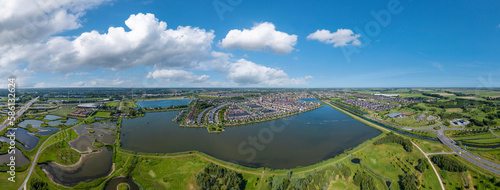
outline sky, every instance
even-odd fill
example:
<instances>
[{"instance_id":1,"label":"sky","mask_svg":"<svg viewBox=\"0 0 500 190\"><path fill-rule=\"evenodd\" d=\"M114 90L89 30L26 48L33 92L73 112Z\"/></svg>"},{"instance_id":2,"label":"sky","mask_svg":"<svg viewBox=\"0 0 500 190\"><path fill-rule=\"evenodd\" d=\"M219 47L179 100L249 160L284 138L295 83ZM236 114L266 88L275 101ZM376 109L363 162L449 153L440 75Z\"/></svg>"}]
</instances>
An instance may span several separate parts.
<instances>
[{"instance_id":1,"label":"sky","mask_svg":"<svg viewBox=\"0 0 500 190\"><path fill-rule=\"evenodd\" d=\"M477 1L424 1L400 0L368 1L352 0L318 1L210 0L177 1L167 0L87 0L83 1L71 0L0 0L0 77L0 85L6 85L9 77L16 77L20 88L77 87L131 87L135 88L152 87L282 87L305 88L368 87L480 87L487 88L500 87L500 1Z\"/></svg>"}]
</instances>

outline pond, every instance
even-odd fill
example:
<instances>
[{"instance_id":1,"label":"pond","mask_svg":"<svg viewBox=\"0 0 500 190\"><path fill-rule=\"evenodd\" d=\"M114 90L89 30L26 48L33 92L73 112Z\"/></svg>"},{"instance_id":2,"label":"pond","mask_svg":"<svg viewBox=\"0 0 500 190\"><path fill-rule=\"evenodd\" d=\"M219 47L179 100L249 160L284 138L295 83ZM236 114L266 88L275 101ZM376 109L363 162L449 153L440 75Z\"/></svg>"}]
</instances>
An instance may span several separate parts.
<instances>
[{"instance_id":1,"label":"pond","mask_svg":"<svg viewBox=\"0 0 500 190\"><path fill-rule=\"evenodd\" d=\"M40 139L27 130L22 128L17 128L17 130L13 130L11 129L5 134L10 134L11 130L13 132L15 132L16 139L24 144L26 146L21 146L26 150L31 150L36 147Z\"/></svg>"},{"instance_id":2,"label":"pond","mask_svg":"<svg viewBox=\"0 0 500 190\"><path fill-rule=\"evenodd\" d=\"M351 160L352 163L359 164L360 163L360 159L359 158L355 158Z\"/></svg>"},{"instance_id":3,"label":"pond","mask_svg":"<svg viewBox=\"0 0 500 190\"><path fill-rule=\"evenodd\" d=\"M192 100L190 99L167 99L165 100L159 100L141 101L137 101L136 103L140 108L144 108L161 107L165 107L182 105L186 105Z\"/></svg>"},{"instance_id":4,"label":"pond","mask_svg":"<svg viewBox=\"0 0 500 190\"><path fill-rule=\"evenodd\" d=\"M36 120L26 120L22 122L17 125L24 128L27 128L28 123L29 124L33 127L31 128L35 128L39 130L38 132L32 132L35 134L46 136L58 131L59 129L60 128L50 127L41 127L41 125L43 122L44 121ZM57 121L52 121L47 124L51 124L51 122L60 122L59 120ZM55 126L57 125L52 125L50 126Z\"/></svg>"},{"instance_id":5,"label":"pond","mask_svg":"<svg viewBox=\"0 0 500 190\"><path fill-rule=\"evenodd\" d=\"M209 134L205 128L182 128L172 120L178 112L167 112L147 113L145 117L122 120L121 145L124 149L138 152L159 153L171 153L197 150L223 160L251 167L264 167L276 169L293 168L300 166L307 166L336 156L344 152L344 150L356 147L364 141L378 136L381 132L366 125L328 106L324 106L318 109L283 119L244 126L230 128L226 127L225 131L219 134Z\"/></svg>"},{"instance_id":6,"label":"pond","mask_svg":"<svg viewBox=\"0 0 500 190\"><path fill-rule=\"evenodd\" d=\"M69 126L76 124L78 120L77 119L69 118L68 119L64 124L62 121L63 120L57 120L48 122L48 125L53 126L57 126L61 124L63 124Z\"/></svg>"},{"instance_id":7,"label":"pond","mask_svg":"<svg viewBox=\"0 0 500 190\"><path fill-rule=\"evenodd\" d=\"M11 156L15 156L15 163L16 167L20 167L30 163L29 159L22 153L22 151L16 148L15 149L14 148L15 152L14 154L6 154L0 155L0 165L5 164L3 163L8 163L10 162L10 158Z\"/></svg>"},{"instance_id":8,"label":"pond","mask_svg":"<svg viewBox=\"0 0 500 190\"><path fill-rule=\"evenodd\" d=\"M60 116L50 115L46 115L44 119L45 120L55 120L61 118Z\"/></svg>"},{"instance_id":9,"label":"pond","mask_svg":"<svg viewBox=\"0 0 500 190\"><path fill-rule=\"evenodd\" d=\"M95 179L107 176L111 172L113 163L112 162L113 152L103 147L100 152L90 154L84 157L81 162L75 165L69 166L62 166L58 164L53 162L49 162L48 164L41 164L41 168L46 171L51 179L57 183L67 186L72 187L83 181L88 182L92 181Z\"/></svg>"}]
</instances>

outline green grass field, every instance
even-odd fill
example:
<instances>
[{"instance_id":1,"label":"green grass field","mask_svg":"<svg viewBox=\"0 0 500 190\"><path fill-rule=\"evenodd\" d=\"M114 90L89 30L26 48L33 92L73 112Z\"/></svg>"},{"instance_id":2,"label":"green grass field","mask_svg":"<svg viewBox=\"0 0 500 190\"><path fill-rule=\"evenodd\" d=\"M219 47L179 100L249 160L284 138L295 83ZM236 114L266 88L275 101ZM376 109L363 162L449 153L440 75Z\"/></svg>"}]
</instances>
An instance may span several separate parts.
<instances>
[{"instance_id":1,"label":"green grass field","mask_svg":"<svg viewBox=\"0 0 500 190\"><path fill-rule=\"evenodd\" d=\"M460 108L450 108L446 109L446 112L460 112L464 111Z\"/></svg>"},{"instance_id":2,"label":"green grass field","mask_svg":"<svg viewBox=\"0 0 500 190\"><path fill-rule=\"evenodd\" d=\"M96 117L110 117L111 113L112 112L98 112L93 116Z\"/></svg>"},{"instance_id":3,"label":"green grass field","mask_svg":"<svg viewBox=\"0 0 500 190\"><path fill-rule=\"evenodd\" d=\"M39 158L39 162L43 162L54 161L61 164L66 165L70 165L76 163L80 158L80 153L70 147L68 143L64 141L63 141L56 143L46 148Z\"/></svg>"},{"instance_id":4,"label":"green grass field","mask_svg":"<svg viewBox=\"0 0 500 190\"><path fill-rule=\"evenodd\" d=\"M195 189L197 186L195 182L195 175L201 171L209 162L205 161L198 157L192 156L187 157L173 158L143 158L137 165L133 177L138 182L146 189Z\"/></svg>"},{"instance_id":5,"label":"green grass field","mask_svg":"<svg viewBox=\"0 0 500 190\"><path fill-rule=\"evenodd\" d=\"M51 112L50 113L50 114L55 115L62 116L66 116L71 113L76 111L76 109L56 109L55 111Z\"/></svg>"},{"instance_id":6,"label":"green grass field","mask_svg":"<svg viewBox=\"0 0 500 190\"><path fill-rule=\"evenodd\" d=\"M118 103L116 102L109 102L105 104L106 106L111 107L117 107L118 105Z\"/></svg>"}]
</instances>

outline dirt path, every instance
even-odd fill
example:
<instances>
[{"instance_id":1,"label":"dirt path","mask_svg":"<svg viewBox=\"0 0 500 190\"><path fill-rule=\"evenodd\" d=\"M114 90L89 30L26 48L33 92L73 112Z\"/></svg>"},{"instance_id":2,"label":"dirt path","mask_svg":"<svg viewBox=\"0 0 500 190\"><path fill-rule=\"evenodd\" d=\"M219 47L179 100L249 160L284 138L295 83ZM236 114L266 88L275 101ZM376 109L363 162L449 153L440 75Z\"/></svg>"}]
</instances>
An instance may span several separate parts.
<instances>
[{"instance_id":1,"label":"dirt path","mask_svg":"<svg viewBox=\"0 0 500 190\"><path fill-rule=\"evenodd\" d=\"M440 177L438 172L437 171L435 167L432 163L430 159L424 151L412 141L410 139L410 143L411 141L413 145L417 147L422 154L426 157L433 169L438 179L441 186L442 190L445 190L445 188Z\"/></svg>"}]
</instances>

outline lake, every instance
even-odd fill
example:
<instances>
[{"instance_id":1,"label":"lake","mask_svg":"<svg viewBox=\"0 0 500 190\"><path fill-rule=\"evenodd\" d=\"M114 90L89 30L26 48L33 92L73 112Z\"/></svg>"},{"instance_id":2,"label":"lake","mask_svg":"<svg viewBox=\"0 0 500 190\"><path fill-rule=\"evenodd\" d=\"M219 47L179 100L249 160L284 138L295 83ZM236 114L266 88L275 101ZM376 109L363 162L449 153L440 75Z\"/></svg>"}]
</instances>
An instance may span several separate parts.
<instances>
[{"instance_id":1,"label":"lake","mask_svg":"<svg viewBox=\"0 0 500 190\"><path fill-rule=\"evenodd\" d=\"M141 108L145 108L162 107L166 107L182 105L186 105L192 100L190 99L166 99L164 100L159 100L141 101L137 101L136 104Z\"/></svg>"},{"instance_id":2,"label":"lake","mask_svg":"<svg viewBox=\"0 0 500 190\"><path fill-rule=\"evenodd\" d=\"M198 150L216 158L250 167L264 167L276 169L286 169L310 165L336 156L342 153L347 149L353 148L365 141L378 136L381 132L358 121L329 106L325 106L318 109L283 119L244 126L227 128L221 134L209 134L205 128L183 128L171 120L179 112L167 112L147 113L145 117L123 120L121 134L121 146L125 149L138 152L159 153L171 153ZM257 144L249 141L257 138Z\"/></svg>"}]
</instances>

